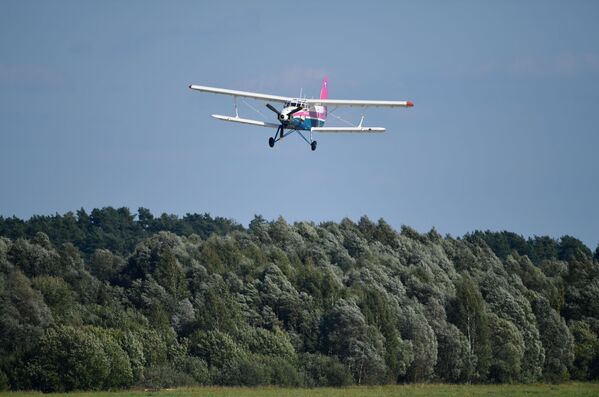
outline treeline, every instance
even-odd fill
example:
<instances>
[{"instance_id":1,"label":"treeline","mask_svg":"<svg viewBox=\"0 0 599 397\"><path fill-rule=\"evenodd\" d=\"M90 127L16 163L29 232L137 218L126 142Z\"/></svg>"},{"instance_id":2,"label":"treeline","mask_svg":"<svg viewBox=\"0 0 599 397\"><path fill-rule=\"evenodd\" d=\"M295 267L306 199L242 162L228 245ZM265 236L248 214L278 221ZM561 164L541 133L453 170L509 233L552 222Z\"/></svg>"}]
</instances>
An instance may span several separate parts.
<instances>
[{"instance_id":1,"label":"treeline","mask_svg":"<svg viewBox=\"0 0 599 397\"><path fill-rule=\"evenodd\" d=\"M270 222L257 215L247 229L228 219L199 215L154 217L146 208L133 215L127 208L107 208L26 220L0 217L0 279L0 389L57 391L114 389L134 386L157 387L200 384L312 386L440 381L447 382L521 382L599 379L599 248L593 252L575 237L525 239L512 233L475 232L462 238L442 237L434 229L423 235L404 225L399 233L382 220L374 222L363 216L357 224L346 218L339 223L288 223L282 218Z\"/></svg>"},{"instance_id":2,"label":"treeline","mask_svg":"<svg viewBox=\"0 0 599 397\"><path fill-rule=\"evenodd\" d=\"M133 251L137 243L150 236L160 231L168 231L183 237L195 234L204 239L215 233L221 235L237 230L242 231L243 227L231 220L220 217L213 218L207 214L187 214L181 218L176 215L163 213L160 217L155 217L147 208L139 208L138 214L132 214L128 208L118 208L107 207L100 209L93 209L89 214L82 208L75 213L69 212L63 215L58 214L51 216L33 216L28 221L15 217L5 218L0 215L0 235L15 240L19 238L31 239L39 232L46 234L50 239L54 246L60 247L63 243L70 243L77 247L83 254L88 255L93 254L96 249L107 249L122 256L129 254Z\"/></svg>"}]
</instances>

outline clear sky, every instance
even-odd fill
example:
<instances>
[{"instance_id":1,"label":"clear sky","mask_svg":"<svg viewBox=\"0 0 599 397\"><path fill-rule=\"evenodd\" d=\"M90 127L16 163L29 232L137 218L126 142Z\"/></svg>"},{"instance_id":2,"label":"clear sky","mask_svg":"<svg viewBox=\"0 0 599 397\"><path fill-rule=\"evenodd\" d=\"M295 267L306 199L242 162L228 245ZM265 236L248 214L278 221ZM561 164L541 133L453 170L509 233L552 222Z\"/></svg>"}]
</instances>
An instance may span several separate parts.
<instances>
[{"instance_id":1,"label":"clear sky","mask_svg":"<svg viewBox=\"0 0 599 397\"><path fill-rule=\"evenodd\" d=\"M256 213L272 219L281 215L289 221L357 219L365 214L374 220L382 217L398 230L403 223L424 232L434 226L442 234L460 235L476 229L507 230L526 235L577 236L594 250L599 240L599 1L339 1L266 2L134 1L0 1L0 6L0 215L26 217L107 206L148 207L154 214L198 212L232 218L245 225ZM331 98L413 100L415 108L367 111L367 124L387 127L388 133L374 136L354 135L320 135L315 153L297 136L288 137L271 149L267 145L270 129L219 122L209 116L213 113L233 113L231 98L193 92L187 88L190 83L287 95L318 96L321 77L328 75ZM359 122L360 112L343 110L336 113L349 121ZM240 103L241 116L260 118L252 109ZM267 117L273 116L260 102L251 102Z\"/></svg>"}]
</instances>

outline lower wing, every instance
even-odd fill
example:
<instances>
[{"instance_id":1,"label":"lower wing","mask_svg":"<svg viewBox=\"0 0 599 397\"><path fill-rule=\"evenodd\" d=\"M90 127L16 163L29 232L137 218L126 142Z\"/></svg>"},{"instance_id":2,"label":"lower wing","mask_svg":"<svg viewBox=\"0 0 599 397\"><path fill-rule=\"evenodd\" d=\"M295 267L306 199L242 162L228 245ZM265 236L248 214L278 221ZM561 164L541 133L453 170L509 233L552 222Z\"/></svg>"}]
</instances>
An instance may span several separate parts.
<instances>
[{"instance_id":1,"label":"lower wing","mask_svg":"<svg viewBox=\"0 0 599 397\"><path fill-rule=\"evenodd\" d=\"M310 129L312 132L329 133L382 133L386 131L386 129L382 127L314 127Z\"/></svg>"},{"instance_id":2,"label":"lower wing","mask_svg":"<svg viewBox=\"0 0 599 397\"><path fill-rule=\"evenodd\" d=\"M236 117L227 116L215 114L211 116L220 120L245 124L273 128L279 128L280 124L271 123L255 120L247 119Z\"/></svg>"}]
</instances>

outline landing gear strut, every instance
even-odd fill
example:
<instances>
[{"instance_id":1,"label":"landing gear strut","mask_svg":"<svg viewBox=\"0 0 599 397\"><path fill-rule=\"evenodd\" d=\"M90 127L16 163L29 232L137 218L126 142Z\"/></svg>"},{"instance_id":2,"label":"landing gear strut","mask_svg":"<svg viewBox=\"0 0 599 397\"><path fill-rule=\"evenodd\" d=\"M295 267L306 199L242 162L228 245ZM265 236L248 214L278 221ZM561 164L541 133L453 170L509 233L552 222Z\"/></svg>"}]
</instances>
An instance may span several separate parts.
<instances>
[{"instance_id":1,"label":"landing gear strut","mask_svg":"<svg viewBox=\"0 0 599 397\"><path fill-rule=\"evenodd\" d=\"M268 142L270 147L273 148L276 142L284 137L284 128L282 125L278 127L277 132L276 132L274 137L270 137Z\"/></svg>"},{"instance_id":2,"label":"landing gear strut","mask_svg":"<svg viewBox=\"0 0 599 397\"><path fill-rule=\"evenodd\" d=\"M312 140L312 134L310 131L310 141L305 137L300 130L295 129L291 128L290 131L285 134L285 125L280 125L277 129L277 131L274 136L269 138L268 143L271 148L274 147L275 143L285 137L295 132L297 132L301 137L310 147L312 151L315 151L318 143L314 140Z\"/></svg>"}]
</instances>

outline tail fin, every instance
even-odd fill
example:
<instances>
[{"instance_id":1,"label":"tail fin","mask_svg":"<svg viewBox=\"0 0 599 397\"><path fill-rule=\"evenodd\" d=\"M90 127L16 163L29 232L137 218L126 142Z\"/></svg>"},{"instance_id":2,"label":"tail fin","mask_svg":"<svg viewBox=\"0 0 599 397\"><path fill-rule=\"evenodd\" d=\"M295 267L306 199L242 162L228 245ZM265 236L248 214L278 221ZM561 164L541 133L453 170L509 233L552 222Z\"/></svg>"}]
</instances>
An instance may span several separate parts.
<instances>
[{"instance_id":1,"label":"tail fin","mask_svg":"<svg viewBox=\"0 0 599 397\"><path fill-rule=\"evenodd\" d=\"M320 94L320 99L328 99L328 77L324 77L322 81L322 84Z\"/></svg>"},{"instance_id":2,"label":"tail fin","mask_svg":"<svg viewBox=\"0 0 599 397\"><path fill-rule=\"evenodd\" d=\"M321 89L320 94L320 99L328 99L328 77L325 76L322 81ZM323 105L322 113L319 114L319 116L323 121L326 120L328 113L327 107Z\"/></svg>"}]
</instances>

